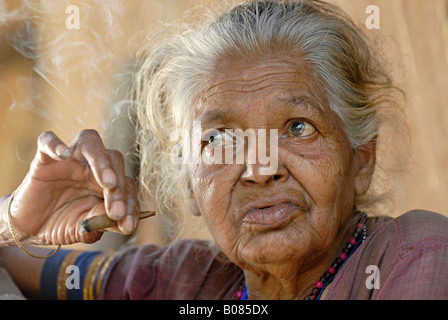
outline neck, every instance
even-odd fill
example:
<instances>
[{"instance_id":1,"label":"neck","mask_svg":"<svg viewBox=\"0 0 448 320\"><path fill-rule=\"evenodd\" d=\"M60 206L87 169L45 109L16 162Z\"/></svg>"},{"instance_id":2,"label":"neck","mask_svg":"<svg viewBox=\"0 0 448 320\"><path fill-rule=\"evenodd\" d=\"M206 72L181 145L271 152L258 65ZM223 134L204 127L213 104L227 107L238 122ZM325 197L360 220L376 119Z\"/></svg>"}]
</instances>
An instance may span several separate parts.
<instances>
[{"instance_id":1,"label":"neck","mask_svg":"<svg viewBox=\"0 0 448 320\"><path fill-rule=\"evenodd\" d=\"M245 277L248 290L249 298L255 300L303 300L309 296L316 284L331 265L347 243L353 231L356 220L346 224L340 231L339 235L323 255L316 257L309 261L304 263L295 261L288 264L268 266L264 267L262 272L245 271Z\"/></svg>"}]
</instances>

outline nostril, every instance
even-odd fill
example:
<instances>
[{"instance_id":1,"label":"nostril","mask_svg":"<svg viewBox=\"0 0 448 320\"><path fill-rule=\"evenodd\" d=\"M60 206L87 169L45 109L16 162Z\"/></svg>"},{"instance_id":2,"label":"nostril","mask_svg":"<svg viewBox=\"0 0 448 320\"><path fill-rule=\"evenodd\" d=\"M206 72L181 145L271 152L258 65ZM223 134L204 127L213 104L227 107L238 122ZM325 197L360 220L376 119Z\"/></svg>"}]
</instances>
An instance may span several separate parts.
<instances>
[{"instance_id":1,"label":"nostril","mask_svg":"<svg viewBox=\"0 0 448 320\"><path fill-rule=\"evenodd\" d=\"M279 180L281 177L281 175L274 175L273 179L275 180Z\"/></svg>"}]
</instances>

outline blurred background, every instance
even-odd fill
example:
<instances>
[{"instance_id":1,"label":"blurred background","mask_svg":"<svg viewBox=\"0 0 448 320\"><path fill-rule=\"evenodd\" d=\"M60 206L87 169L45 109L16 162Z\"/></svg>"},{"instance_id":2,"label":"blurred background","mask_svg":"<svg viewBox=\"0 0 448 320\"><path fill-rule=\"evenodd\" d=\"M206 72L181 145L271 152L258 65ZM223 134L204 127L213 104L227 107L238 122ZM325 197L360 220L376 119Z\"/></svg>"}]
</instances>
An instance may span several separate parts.
<instances>
[{"instance_id":1,"label":"blurred background","mask_svg":"<svg viewBox=\"0 0 448 320\"><path fill-rule=\"evenodd\" d=\"M52 130L68 144L81 129L94 128L102 134L108 147L122 150L126 154L132 151L132 130L124 117L128 104L126 97L135 57L149 31L163 23L176 20L199 3L206 7L214 1L175 0L0 0L0 195L9 194L19 185L26 173L36 150L37 137L44 131ZM392 215L396 216L415 208L431 210L448 216L448 0L335 0L330 2L340 5L372 38L376 38L397 83L407 94L405 109L411 141L406 172L390 179L395 201ZM141 243L150 242L163 243L163 236L159 232L156 219L141 224L134 242ZM379 10L379 29L368 29L365 22L371 14L365 8L374 4ZM128 239L109 235L98 246L112 246ZM208 237L207 233L191 233L187 231L185 236ZM404 137L395 137L398 142ZM192 220L192 224L202 223Z\"/></svg>"}]
</instances>

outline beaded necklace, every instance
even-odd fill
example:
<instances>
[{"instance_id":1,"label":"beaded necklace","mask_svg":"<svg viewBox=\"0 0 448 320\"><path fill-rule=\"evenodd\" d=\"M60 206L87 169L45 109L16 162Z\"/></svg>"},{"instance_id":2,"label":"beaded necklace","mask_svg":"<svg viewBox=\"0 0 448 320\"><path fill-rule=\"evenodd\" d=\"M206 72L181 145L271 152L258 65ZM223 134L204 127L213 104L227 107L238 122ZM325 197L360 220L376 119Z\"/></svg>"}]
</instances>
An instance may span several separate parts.
<instances>
[{"instance_id":1,"label":"beaded necklace","mask_svg":"<svg viewBox=\"0 0 448 320\"><path fill-rule=\"evenodd\" d=\"M355 210L360 217L356 224L355 231L349 239L347 244L342 251L330 266L327 270L316 283L310 294L304 300L319 300L324 290L331 282L334 278L336 274L342 266L355 251L364 241L366 237L366 223L368 218L366 214L362 212ZM236 300L247 300L248 293L247 289L247 285L243 283L242 289L237 292L235 296Z\"/></svg>"}]
</instances>

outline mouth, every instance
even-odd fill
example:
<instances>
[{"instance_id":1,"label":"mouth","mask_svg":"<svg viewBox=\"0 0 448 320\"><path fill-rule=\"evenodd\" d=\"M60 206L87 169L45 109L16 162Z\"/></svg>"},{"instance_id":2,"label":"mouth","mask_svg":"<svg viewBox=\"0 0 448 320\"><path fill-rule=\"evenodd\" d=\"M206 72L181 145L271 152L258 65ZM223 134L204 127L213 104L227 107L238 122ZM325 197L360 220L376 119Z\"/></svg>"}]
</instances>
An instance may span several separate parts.
<instances>
[{"instance_id":1,"label":"mouth","mask_svg":"<svg viewBox=\"0 0 448 320\"><path fill-rule=\"evenodd\" d=\"M265 231L282 228L290 223L299 213L303 211L303 208L297 204L290 201L277 201L264 201L256 202L247 206L245 206L246 210L243 210L244 213L241 219L242 223L247 224L259 231Z\"/></svg>"}]
</instances>

